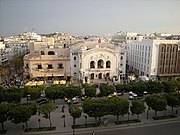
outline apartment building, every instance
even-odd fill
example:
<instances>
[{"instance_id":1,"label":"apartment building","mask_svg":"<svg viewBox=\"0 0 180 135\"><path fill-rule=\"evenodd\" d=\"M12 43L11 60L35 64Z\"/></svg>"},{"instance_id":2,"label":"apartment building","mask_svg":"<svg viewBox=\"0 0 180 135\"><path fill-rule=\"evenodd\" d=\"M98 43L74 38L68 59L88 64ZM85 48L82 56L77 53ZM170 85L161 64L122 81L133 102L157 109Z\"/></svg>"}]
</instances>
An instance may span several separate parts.
<instances>
[{"instance_id":1,"label":"apartment building","mask_svg":"<svg viewBox=\"0 0 180 135\"><path fill-rule=\"evenodd\" d=\"M129 68L131 71L133 70L137 72L139 76L146 76L153 80L165 80L171 77L172 78L180 77L180 71L177 66L180 66L180 44L179 40L168 40L159 38L153 39L149 39L147 36L146 38L142 38L128 43L128 48L127 46L128 51L128 55L127 64Z\"/></svg>"},{"instance_id":2,"label":"apartment building","mask_svg":"<svg viewBox=\"0 0 180 135\"><path fill-rule=\"evenodd\" d=\"M47 79L56 78L67 78L69 75L70 77L70 59L69 55L70 53L70 49L68 48L62 48L56 47L53 45L51 45L47 42L31 42L30 45L30 54L26 55L24 58L24 63L25 75L26 77L43 79L44 78L49 78Z\"/></svg>"}]
</instances>

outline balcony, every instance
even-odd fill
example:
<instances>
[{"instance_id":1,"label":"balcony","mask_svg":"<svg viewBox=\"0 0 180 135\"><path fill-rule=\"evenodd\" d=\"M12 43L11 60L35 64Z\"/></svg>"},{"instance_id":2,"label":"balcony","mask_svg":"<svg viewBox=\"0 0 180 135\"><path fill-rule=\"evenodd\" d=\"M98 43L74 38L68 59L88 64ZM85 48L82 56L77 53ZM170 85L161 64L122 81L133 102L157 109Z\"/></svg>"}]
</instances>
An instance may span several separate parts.
<instances>
[{"instance_id":1,"label":"balcony","mask_svg":"<svg viewBox=\"0 0 180 135\"><path fill-rule=\"evenodd\" d=\"M103 72L110 71L110 68L90 68L89 71L92 72Z\"/></svg>"}]
</instances>

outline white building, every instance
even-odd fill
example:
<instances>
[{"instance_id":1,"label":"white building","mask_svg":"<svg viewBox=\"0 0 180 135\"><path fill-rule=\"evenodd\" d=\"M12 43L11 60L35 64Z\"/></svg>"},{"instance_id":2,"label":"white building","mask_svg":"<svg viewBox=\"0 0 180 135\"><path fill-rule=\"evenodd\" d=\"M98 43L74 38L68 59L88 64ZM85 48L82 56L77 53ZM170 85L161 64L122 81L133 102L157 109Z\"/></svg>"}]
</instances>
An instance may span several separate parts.
<instances>
[{"instance_id":1,"label":"white building","mask_svg":"<svg viewBox=\"0 0 180 135\"><path fill-rule=\"evenodd\" d=\"M132 42L128 43L128 48L127 46L128 51L128 55L127 64L128 64L131 71L133 70L137 72L139 76L146 76L153 80L156 80L161 78L161 76L172 76L176 75L177 77L179 73L180 73L177 66L180 65L180 60L179 62L180 54L180 48L178 51L178 48L180 44L179 40L170 40L152 39L143 39L139 40L135 40Z\"/></svg>"},{"instance_id":2,"label":"white building","mask_svg":"<svg viewBox=\"0 0 180 135\"><path fill-rule=\"evenodd\" d=\"M110 79L114 81L119 81L119 82L124 79L125 75L126 57L126 55L125 48L108 43L101 43L101 41L93 40L88 41L80 42L76 44L75 44L70 47L70 58L71 76L83 82L83 83L88 82L93 82L97 80L103 80Z\"/></svg>"}]
</instances>

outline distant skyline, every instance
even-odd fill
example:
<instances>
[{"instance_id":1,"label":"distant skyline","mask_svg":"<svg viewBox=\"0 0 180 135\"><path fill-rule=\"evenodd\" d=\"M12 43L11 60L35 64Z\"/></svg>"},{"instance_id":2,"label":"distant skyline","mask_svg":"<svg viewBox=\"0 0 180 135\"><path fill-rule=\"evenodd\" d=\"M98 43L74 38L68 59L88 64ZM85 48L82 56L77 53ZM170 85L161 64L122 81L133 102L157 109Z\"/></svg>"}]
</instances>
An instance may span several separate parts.
<instances>
[{"instance_id":1,"label":"distant skyline","mask_svg":"<svg viewBox=\"0 0 180 135\"><path fill-rule=\"evenodd\" d=\"M180 34L180 19L179 15L180 11L180 0L0 0L0 37L15 35L34 29L38 33L66 32L72 35L101 35L114 34L120 31L125 31L143 33L147 33L160 32L165 33Z\"/></svg>"}]
</instances>

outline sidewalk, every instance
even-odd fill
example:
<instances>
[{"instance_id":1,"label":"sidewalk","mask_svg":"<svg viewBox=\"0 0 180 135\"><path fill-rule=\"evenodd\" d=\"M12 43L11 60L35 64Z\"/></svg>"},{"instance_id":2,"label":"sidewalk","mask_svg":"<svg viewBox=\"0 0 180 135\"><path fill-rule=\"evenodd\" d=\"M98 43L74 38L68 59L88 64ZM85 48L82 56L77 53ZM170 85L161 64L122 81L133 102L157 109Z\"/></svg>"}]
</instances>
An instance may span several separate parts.
<instances>
[{"instance_id":1,"label":"sidewalk","mask_svg":"<svg viewBox=\"0 0 180 135\"><path fill-rule=\"evenodd\" d=\"M177 118L161 120L153 120L152 117L154 117L154 111L151 110L149 113L149 119L146 118L147 116L146 112L139 116L141 121L142 122L138 123L127 124L117 125L113 122L116 121L116 116L109 115L102 118L101 117L101 121L103 124L103 118L107 118L108 122L107 126L102 124L101 126L99 127L85 128L75 129L75 132L85 131L89 131L96 130L94 131L106 129L121 128L126 128L139 126L155 124L166 122L180 121L180 115L179 113ZM61 118L63 114L61 111L62 111L62 105L58 105L58 107L55 112L53 112L51 117L53 127L54 126L56 126L56 130L52 131L46 131L30 132L26 132L24 133L25 135L50 134L55 134L72 133L73 131L71 127L73 120L68 111L68 105L65 105L65 110L64 108L65 114L65 128L64 125L64 118ZM7 133L4 135L21 135L23 134L23 131L22 124L18 124L16 125L9 122L8 122L6 123L5 124L5 128L8 129ZM32 117L28 123L29 128L38 128L38 119L41 119L41 127L49 127L49 120L42 117L42 115L36 115ZM82 114L81 118L80 118L76 120L76 124L84 124L85 122L85 116ZM88 116L87 121L87 123L94 123L95 121L95 119L93 118L89 118ZM124 117L120 116L120 121L123 120L127 120L128 118L126 114ZM129 119L135 119L138 117L135 115L129 115ZM171 115L171 111L170 107L167 111L167 115ZM158 116L163 116L164 114L164 112L160 112L159 111Z\"/></svg>"}]
</instances>

